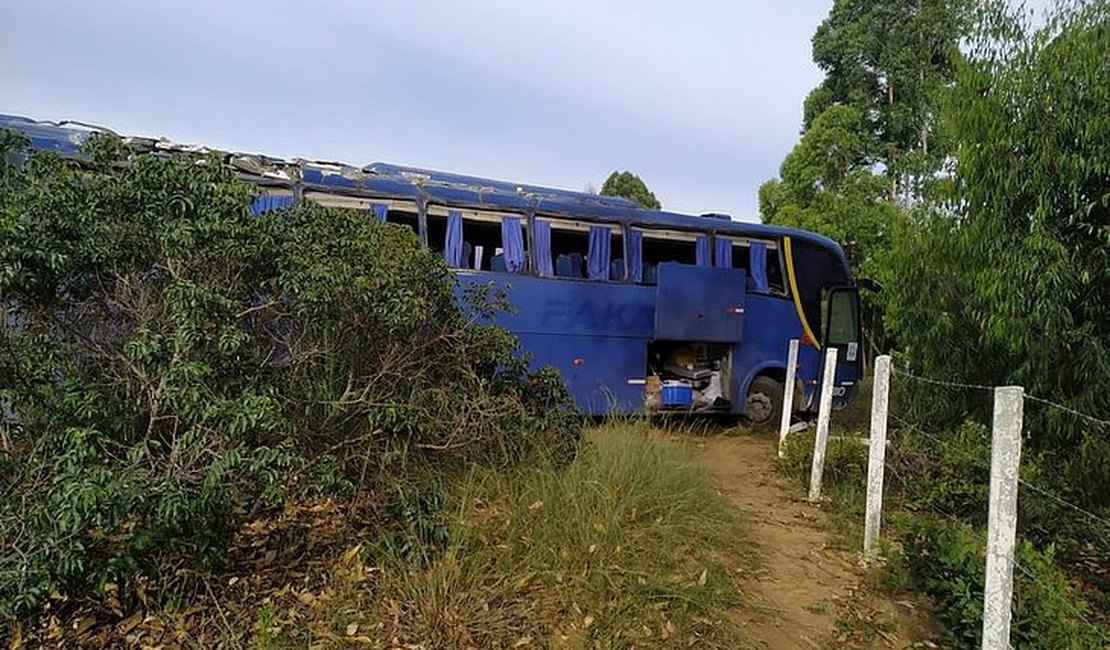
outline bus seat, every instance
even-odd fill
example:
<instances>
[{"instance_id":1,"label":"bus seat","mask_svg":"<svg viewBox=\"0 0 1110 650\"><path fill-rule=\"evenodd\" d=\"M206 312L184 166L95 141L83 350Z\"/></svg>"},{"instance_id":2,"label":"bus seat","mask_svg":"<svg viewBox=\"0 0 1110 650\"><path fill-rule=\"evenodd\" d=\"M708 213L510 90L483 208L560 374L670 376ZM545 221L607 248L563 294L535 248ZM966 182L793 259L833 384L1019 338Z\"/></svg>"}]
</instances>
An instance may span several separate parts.
<instances>
[{"instance_id":1,"label":"bus seat","mask_svg":"<svg viewBox=\"0 0 1110 650\"><path fill-rule=\"evenodd\" d=\"M571 277L578 278L584 278L584 258L582 254L577 252L573 252L568 255L571 264L572 272Z\"/></svg>"},{"instance_id":2,"label":"bus seat","mask_svg":"<svg viewBox=\"0 0 1110 650\"><path fill-rule=\"evenodd\" d=\"M615 281L623 281L625 278L625 264L623 259L618 259L611 262L610 266L609 279Z\"/></svg>"},{"instance_id":3,"label":"bus seat","mask_svg":"<svg viewBox=\"0 0 1110 650\"><path fill-rule=\"evenodd\" d=\"M502 272L507 272L507 265L503 254L499 254L492 257L490 263L491 271Z\"/></svg>"},{"instance_id":4,"label":"bus seat","mask_svg":"<svg viewBox=\"0 0 1110 650\"><path fill-rule=\"evenodd\" d=\"M473 249L471 244L465 241L462 246L462 254L460 268L468 269L472 267L472 255Z\"/></svg>"},{"instance_id":5,"label":"bus seat","mask_svg":"<svg viewBox=\"0 0 1110 650\"><path fill-rule=\"evenodd\" d=\"M555 275L558 277L574 277L572 263L568 255L562 254L557 256L556 260Z\"/></svg>"}]
</instances>

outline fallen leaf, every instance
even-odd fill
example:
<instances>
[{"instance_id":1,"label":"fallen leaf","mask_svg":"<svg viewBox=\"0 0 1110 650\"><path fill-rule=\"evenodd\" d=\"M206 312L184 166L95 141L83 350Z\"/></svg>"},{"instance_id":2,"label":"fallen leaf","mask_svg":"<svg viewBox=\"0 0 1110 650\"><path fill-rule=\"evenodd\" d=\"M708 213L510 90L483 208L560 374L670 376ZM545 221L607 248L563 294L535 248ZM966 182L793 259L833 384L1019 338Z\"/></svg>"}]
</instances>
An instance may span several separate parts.
<instances>
[{"instance_id":1,"label":"fallen leaf","mask_svg":"<svg viewBox=\"0 0 1110 650\"><path fill-rule=\"evenodd\" d=\"M357 633L359 628L358 623L351 622L353 623L348 624L346 628L346 636L355 636Z\"/></svg>"},{"instance_id":2,"label":"fallen leaf","mask_svg":"<svg viewBox=\"0 0 1110 650\"><path fill-rule=\"evenodd\" d=\"M528 506L529 511L533 511L538 510L544 506L544 502L541 500L537 500Z\"/></svg>"},{"instance_id":3,"label":"fallen leaf","mask_svg":"<svg viewBox=\"0 0 1110 650\"><path fill-rule=\"evenodd\" d=\"M361 552L362 548L362 544L358 544L345 552L342 558L343 562L348 563L352 562Z\"/></svg>"},{"instance_id":4,"label":"fallen leaf","mask_svg":"<svg viewBox=\"0 0 1110 650\"><path fill-rule=\"evenodd\" d=\"M703 569L699 577L698 582L698 586L704 586L707 581L707 569Z\"/></svg>"},{"instance_id":5,"label":"fallen leaf","mask_svg":"<svg viewBox=\"0 0 1110 650\"><path fill-rule=\"evenodd\" d=\"M514 643L513 647L520 647L525 646L531 644L533 639L531 635L526 635L518 640Z\"/></svg>"},{"instance_id":6,"label":"fallen leaf","mask_svg":"<svg viewBox=\"0 0 1110 650\"><path fill-rule=\"evenodd\" d=\"M584 620L583 623L584 628L589 628L595 620L593 616L591 615L587 615Z\"/></svg>"},{"instance_id":7,"label":"fallen leaf","mask_svg":"<svg viewBox=\"0 0 1110 650\"><path fill-rule=\"evenodd\" d=\"M23 646L22 631L22 624L16 621L12 627L11 636L8 644L9 650L18 650Z\"/></svg>"},{"instance_id":8,"label":"fallen leaf","mask_svg":"<svg viewBox=\"0 0 1110 650\"><path fill-rule=\"evenodd\" d=\"M136 613L118 624L118 630L120 635L126 635L142 621L143 617L141 613Z\"/></svg>"}]
</instances>

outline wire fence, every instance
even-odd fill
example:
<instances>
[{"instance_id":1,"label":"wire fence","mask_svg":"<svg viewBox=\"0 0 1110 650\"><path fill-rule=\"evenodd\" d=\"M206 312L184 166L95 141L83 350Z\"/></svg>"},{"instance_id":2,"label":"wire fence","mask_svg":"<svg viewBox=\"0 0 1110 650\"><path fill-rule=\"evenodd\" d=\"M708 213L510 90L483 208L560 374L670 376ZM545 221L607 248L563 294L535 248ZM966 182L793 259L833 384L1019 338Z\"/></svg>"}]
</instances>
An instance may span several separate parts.
<instances>
[{"instance_id":1,"label":"wire fence","mask_svg":"<svg viewBox=\"0 0 1110 650\"><path fill-rule=\"evenodd\" d=\"M914 476L897 476L904 469L885 456L888 447L923 458L935 468L958 458L961 467L990 478L990 502L988 507L954 513L931 498L912 498L912 508L926 508L940 518L964 527L981 528L985 522L977 520L985 510L988 515L987 588L984 592L984 614L989 615L1007 602L1013 607L1010 593L991 594L992 576L995 589L1013 588L1012 574L1015 569L1022 575L1026 585L1035 584L1045 597L1055 600L1065 614L1080 622L1099 637L1100 645L1110 639L1105 622L1092 620L1082 601L1071 600L1058 584L1053 584L1017 557L1018 492L1022 492L1035 497L1031 503L1051 504L1048 513L1066 511L1082 518L1084 530L1110 553L1110 517L1073 500L1066 495L1072 488L1058 481L1052 487L1038 475L1023 477L1019 461L1023 423L1029 417L1023 405L1034 404L1041 408L1054 410L1101 430L1110 430L1110 419L1078 409L1065 403L1066 399L1053 399L1027 394L1020 387L998 387L980 383L923 376L893 365L886 356L887 377L884 392L895 382L938 388L946 392L963 391L994 398L994 415L983 430L991 433L969 444L965 432L956 435L933 432L890 409L888 392L883 394L878 408L873 403L872 444L882 444L881 452L871 449L870 460L901 481L904 489L915 480ZM877 481L879 514L871 511L875 486L871 468L868 473L868 497L867 528L874 522L875 532L865 533L865 553L876 535L882 507L882 471ZM1008 616L1004 621L984 621L984 648L1012 648L1008 641L998 637L999 624L1005 627L1004 638L1009 638L1010 620ZM917 437L928 445L912 444L907 434ZM999 442L998 435L1008 436L1009 443ZM1044 534L1046 524L1042 520L1040 534ZM1000 580L1000 566L1007 577ZM876 379L881 374L876 363ZM891 435L887 435L888 422L891 427ZM1055 515L1040 515L1048 520ZM881 426L874 420L882 417ZM944 398L950 402L959 397Z\"/></svg>"}]
</instances>

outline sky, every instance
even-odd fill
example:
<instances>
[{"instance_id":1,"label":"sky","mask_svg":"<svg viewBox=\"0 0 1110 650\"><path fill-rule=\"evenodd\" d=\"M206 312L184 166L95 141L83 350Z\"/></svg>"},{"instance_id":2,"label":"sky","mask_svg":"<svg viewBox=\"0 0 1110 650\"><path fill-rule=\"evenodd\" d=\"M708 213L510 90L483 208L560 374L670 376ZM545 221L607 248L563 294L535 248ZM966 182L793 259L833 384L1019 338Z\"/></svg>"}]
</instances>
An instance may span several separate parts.
<instances>
[{"instance_id":1,"label":"sky","mask_svg":"<svg viewBox=\"0 0 1110 650\"><path fill-rule=\"evenodd\" d=\"M687 3L659 0L480 0L318 0L312 3L280 0L194 0L190 2L123 0L6 0L0 27L0 112L42 119L72 119L104 126L126 135L164 136L176 141L246 152L363 164L381 161L576 190L599 186L614 169L640 174L667 209L683 212L726 212L741 220L758 220L757 193L798 139L803 99L823 76L810 59L810 37L831 6L831 0L750 1L702 0Z\"/></svg>"}]
</instances>

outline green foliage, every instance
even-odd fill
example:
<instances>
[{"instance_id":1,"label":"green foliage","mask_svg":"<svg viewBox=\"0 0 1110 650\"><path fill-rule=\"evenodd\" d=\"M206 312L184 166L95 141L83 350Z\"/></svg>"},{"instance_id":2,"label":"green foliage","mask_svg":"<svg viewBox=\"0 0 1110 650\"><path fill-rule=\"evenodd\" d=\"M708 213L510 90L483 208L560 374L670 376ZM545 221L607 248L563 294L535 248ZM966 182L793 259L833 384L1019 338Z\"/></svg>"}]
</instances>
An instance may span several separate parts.
<instances>
[{"instance_id":1,"label":"green foliage","mask_svg":"<svg viewBox=\"0 0 1110 650\"><path fill-rule=\"evenodd\" d=\"M832 498L834 504L848 513L859 514L863 512L866 494L867 461L868 447L861 443L862 437L836 437L827 441L825 463L822 478L822 490ZM803 483L808 483L812 465L814 439L813 435L793 435L786 439L783 456L779 461L779 470Z\"/></svg>"},{"instance_id":2,"label":"green foliage","mask_svg":"<svg viewBox=\"0 0 1110 650\"><path fill-rule=\"evenodd\" d=\"M955 44L966 30L965 0L929 0L922 2L838 0L813 37L813 58L827 77L805 100L803 137L782 163L779 180L767 181L760 189L760 209L764 222L818 231L841 244L855 273L879 278L884 274L885 256L906 217L901 208L934 195L941 182L936 174L951 149L938 120L941 92L951 84L959 54ZM882 330L877 318L871 317L869 330Z\"/></svg>"},{"instance_id":3,"label":"green foliage","mask_svg":"<svg viewBox=\"0 0 1110 650\"><path fill-rule=\"evenodd\" d=\"M1104 107L1110 104L1106 53L1110 48L1110 5L1104 2L1062 3L1046 23L1034 29L1024 14L1012 11L1003 3L985 3L980 11L978 31L969 41L968 58L957 67L957 82L942 107L945 125L956 143L952 201L917 212L897 239L884 264L887 326L905 346L902 363L923 374L989 385L1021 384L1028 392L1098 416L1106 416L1105 384L1110 381L1110 192L1110 123ZM1055 547L1059 559L1076 573L1110 594L1110 579L1102 569L1110 559L1110 539L1104 525L1059 505L1061 498L1102 516L1110 510L1110 498L1103 487L1110 476L1108 428L1036 402L1027 402L1022 477L1057 497L1056 501L1030 489L1022 492L1020 526L1034 542ZM932 430L949 428L969 415L985 421L991 407L981 392L917 387L902 395L901 405Z\"/></svg>"},{"instance_id":4,"label":"green foliage","mask_svg":"<svg viewBox=\"0 0 1110 650\"><path fill-rule=\"evenodd\" d=\"M1077 409L1098 413L1106 404L1102 385L1110 376L1110 279L1110 127L1104 108L1110 102L1105 53L1110 45L1106 3L1091 3L1088 8L1062 14L1031 36L1020 32L1001 43L990 34L984 35L974 58L961 70L960 85L946 114L959 141L957 170L961 195L958 218L947 212L923 216L921 230L908 236L892 257L891 288L897 309L891 313L891 326L919 340L910 358L928 373L944 368L947 374L991 384L1016 383L1033 393L1066 399ZM1037 445L1076 444L1083 428L1045 425L1044 432L1033 441Z\"/></svg>"},{"instance_id":5,"label":"green foliage","mask_svg":"<svg viewBox=\"0 0 1110 650\"><path fill-rule=\"evenodd\" d=\"M892 481L891 490L902 508L912 512L939 512L951 514L980 525L986 522L989 486L990 431L985 427L970 420L939 436L942 443L917 434L912 430L902 430L897 444L891 448Z\"/></svg>"},{"instance_id":6,"label":"green foliage","mask_svg":"<svg viewBox=\"0 0 1110 650\"><path fill-rule=\"evenodd\" d=\"M895 0L837 0L825 21L818 28L813 38L813 59L828 76L806 99L804 124L808 131L825 112L839 105L855 107L864 119L859 132L872 140L871 163L881 163L891 188L891 198L904 194L921 198L928 175L937 169L949 151L938 123L937 105L941 91L952 83L960 55L956 43L967 31L967 10L972 4L963 0L927 0L911 3Z\"/></svg>"},{"instance_id":7,"label":"green foliage","mask_svg":"<svg viewBox=\"0 0 1110 650\"><path fill-rule=\"evenodd\" d=\"M129 153L117 139L93 139L86 166L40 153L20 164L24 142L5 133L0 158L0 336L0 470L0 618L31 612L48 597L78 596L116 582L125 598L129 581L140 574L174 576L219 560L223 542L241 519L301 491L342 490L355 498L354 505L385 515L395 495L383 486L412 474L412 468L482 459L507 465L547 445L572 452L578 428L563 386L550 371L529 375L515 353L515 340L501 329L475 323L457 308L452 278L444 263L405 229L365 219L365 215L310 206L252 216L247 208L253 195L218 158ZM478 314L495 311L497 296L471 292Z\"/></svg>"},{"instance_id":8,"label":"green foliage","mask_svg":"<svg viewBox=\"0 0 1110 650\"><path fill-rule=\"evenodd\" d=\"M899 521L904 548L896 558L896 568L909 586L927 593L932 599L952 643L957 647L979 647L981 641L985 556L983 537L969 525L944 519L918 517ZM1053 561L1053 548L1038 552L1028 541L1018 546L1015 559L1020 568L1015 574L1011 632L1011 642L1015 648L1103 648L1108 638L1106 630L1088 622L1089 606Z\"/></svg>"},{"instance_id":9,"label":"green foliage","mask_svg":"<svg viewBox=\"0 0 1110 650\"><path fill-rule=\"evenodd\" d=\"M643 208L655 210L661 209L661 204L655 196L638 176L628 171L614 172L606 180L601 189L600 194L608 196L616 196L625 198Z\"/></svg>"}]
</instances>

